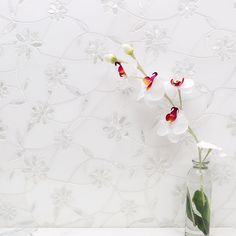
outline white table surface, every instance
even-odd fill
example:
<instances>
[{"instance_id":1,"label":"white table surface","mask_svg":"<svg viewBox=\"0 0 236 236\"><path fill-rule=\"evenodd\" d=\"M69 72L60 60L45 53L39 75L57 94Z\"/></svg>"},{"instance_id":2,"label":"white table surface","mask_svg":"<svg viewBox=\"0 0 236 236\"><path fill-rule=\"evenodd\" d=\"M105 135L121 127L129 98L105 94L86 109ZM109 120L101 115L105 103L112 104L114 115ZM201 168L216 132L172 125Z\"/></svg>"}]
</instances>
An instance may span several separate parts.
<instances>
[{"instance_id":1,"label":"white table surface","mask_svg":"<svg viewBox=\"0 0 236 236\"><path fill-rule=\"evenodd\" d=\"M55 236L80 236L78 235L85 236L184 236L184 229L180 228L122 228L51 228L29 229L9 229L3 228L5 229L0 229L0 236ZM236 236L236 229L232 228L212 228L211 231L211 236Z\"/></svg>"}]
</instances>

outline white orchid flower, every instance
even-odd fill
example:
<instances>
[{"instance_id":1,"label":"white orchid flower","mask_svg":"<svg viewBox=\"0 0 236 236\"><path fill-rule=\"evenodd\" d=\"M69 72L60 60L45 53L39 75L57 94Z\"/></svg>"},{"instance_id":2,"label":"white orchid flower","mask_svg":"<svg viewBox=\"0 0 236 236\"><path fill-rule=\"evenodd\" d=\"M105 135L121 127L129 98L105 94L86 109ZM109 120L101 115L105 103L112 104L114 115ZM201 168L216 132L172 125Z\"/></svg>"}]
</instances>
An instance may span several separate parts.
<instances>
[{"instance_id":1,"label":"white orchid flower","mask_svg":"<svg viewBox=\"0 0 236 236\"><path fill-rule=\"evenodd\" d=\"M184 114L184 112L180 110L176 107L172 107L171 110L171 112L166 115L166 117L160 120L157 126L157 134L160 136L168 136L168 138L171 142L176 143L178 142L182 134L183 134L187 131L188 127L188 123L187 119Z\"/></svg>"},{"instance_id":2,"label":"white orchid flower","mask_svg":"<svg viewBox=\"0 0 236 236\"><path fill-rule=\"evenodd\" d=\"M182 78L182 80L176 80L172 79L168 82L165 82L165 86L166 92L169 94L173 94L174 96L179 89L182 93L187 94L188 94L192 92L192 88L194 87L194 81L192 79L188 79Z\"/></svg>"},{"instance_id":3,"label":"white orchid flower","mask_svg":"<svg viewBox=\"0 0 236 236\"><path fill-rule=\"evenodd\" d=\"M197 145L199 148L203 149L207 149L208 151L211 150L216 152L218 156L219 155L221 157L227 156L226 155L226 153L224 153L222 148L210 143L204 141L200 141Z\"/></svg>"},{"instance_id":4,"label":"white orchid flower","mask_svg":"<svg viewBox=\"0 0 236 236\"><path fill-rule=\"evenodd\" d=\"M154 72L151 77L145 77L141 82L141 90L137 100L139 100L143 99L147 101L155 101L159 100L163 98L165 93L164 87L161 81L157 80L156 78L158 74L157 72Z\"/></svg>"}]
</instances>

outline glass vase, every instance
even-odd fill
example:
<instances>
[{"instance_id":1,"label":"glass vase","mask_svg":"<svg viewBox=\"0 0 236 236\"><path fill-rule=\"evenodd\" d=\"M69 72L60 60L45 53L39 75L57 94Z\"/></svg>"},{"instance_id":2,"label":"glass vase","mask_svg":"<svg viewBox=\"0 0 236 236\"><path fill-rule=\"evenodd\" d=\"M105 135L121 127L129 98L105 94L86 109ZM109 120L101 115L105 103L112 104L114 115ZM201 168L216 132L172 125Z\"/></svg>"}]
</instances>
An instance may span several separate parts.
<instances>
[{"instance_id":1,"label":"glass vase","mask_svg":"<svg viewBox=\"0 0 236 236\"><path fill-rule=\"evenodd\" d=\"M186 206L185 232L185 236L209 236L210 230L210 223L211 209L210 205L211 201L212 186L211 175L210 171L208 167L209 162L203 162L201 163L197 161L193 160L193 167L189 171L187 177L187 183Z\"/></svg>"}]
</instances>

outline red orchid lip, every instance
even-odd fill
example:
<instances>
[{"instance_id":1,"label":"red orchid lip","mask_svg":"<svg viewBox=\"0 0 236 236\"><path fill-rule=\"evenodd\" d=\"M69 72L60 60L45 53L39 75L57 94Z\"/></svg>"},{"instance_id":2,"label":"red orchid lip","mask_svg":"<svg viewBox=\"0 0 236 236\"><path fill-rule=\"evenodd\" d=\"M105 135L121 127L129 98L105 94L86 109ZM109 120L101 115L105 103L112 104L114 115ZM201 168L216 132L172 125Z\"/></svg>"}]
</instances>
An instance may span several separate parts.
<instances>
[{"instance_id":1,"label":"red orchid lip","mask_svg":"<svg viewBox=\"0 0 236 236\"><path fill-rule=\"evenodd\" d=\"M147 76L143 79L144 84L147 85L146 90L150 90L155 79L158 74L157 72L153 72L151 77Z\"/></svg>"},{"instance_id":2,"label":"red orchid lip","mask_svg":"<svg viewBox=\"0 0 236 236\"><path fill-rule=\"evenodd\" d=\"M176 87L180 87L184 82L184 78L182 78L182 81L178 80L171 79L171 81L170 81L172 85Z\"/></svg>"},{"instance_id":3,"label":"red orchid lip","mask_svg":"<svg viewBox=\"0 0 236 236\"><path fill-rule=\"evenodd\" d=\"M166 115L166 121L170 123L174 122L176 120L177 116L177 114L179 110L177 107L172 107L171 110L171 112Z\"/></svg>"},{"instance_id":4,"label":"red orchid lip","mask_svg":"<svg viewBox=\"0 0 236 236\"><path fill-rule=\"evenodd\" d=\"M126 77L126 74L124 69L120 62L115 62L115 66L119 65L118 66L118 72L121 78L122 77Z\"/></svg>"}]
</instances>

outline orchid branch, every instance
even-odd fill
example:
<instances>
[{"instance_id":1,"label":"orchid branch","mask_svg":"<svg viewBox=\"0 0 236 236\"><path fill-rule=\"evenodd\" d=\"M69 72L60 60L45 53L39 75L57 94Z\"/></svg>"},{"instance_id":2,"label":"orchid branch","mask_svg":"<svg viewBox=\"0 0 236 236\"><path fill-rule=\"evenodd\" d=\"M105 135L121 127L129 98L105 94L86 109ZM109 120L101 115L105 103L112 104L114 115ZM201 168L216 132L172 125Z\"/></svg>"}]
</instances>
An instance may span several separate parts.
<instances>
[{"instance_id":1,"label":"orchid branch","mask_svg":"<svg viewBox=\"0 0 236 236\"><path fill-rule=\"evenodd\" d=\"M124 45L123 47L126 53L130 56L136 61L137 65L137 69L145 76L147 76L143 68L137 59L134 53L134 49L132 48L128 45ZM197 144L198 143L199 143L197 136L191 127L189 125L188 130L188 131L193 137ZM180 107L181 111L183 109L183 105L181 93L180 89L178 89L178 94ZM202 166L202 152L201 148L198 147L198 153L200 165ZM169 103L173 106L175 106L175 105L171 98L165 93L164 97L166 98ZM209 152L208 156L210 154Z\"/></svg>"},{"instance_id":2,"label":"orchid branch","mask_svg":"<svg viewBox=\"0 0 236 236\"><path fill-rule=\"evenodd\" d=\"M137 70L139 70L144 76L149 78L150 79L147 75L147 74L135 55L134 50L134 48L128 44L123 44L122 47L123 48L125 53L133 59L137 64ZM117 64L121 67L119 72L121 77L125 74L127 78L127 76L123 70L123 69L120 63L117 58L114 54L108 54L106 57L106 59L113 64ZM202 167L202 161L204 161L208 156L211 152L212 151L207 152L207 155L202 160L202 150L199 146L198 149L198 154L200 166ZM193 138L197 145L199 142L199 140L197 136L193 130L189 125L188 127L188 131ZM181 92L182 91L178 88L179 108L181 111L183 108L183 102ZM183 81L176 81L172 79L171 82L172 85L177 87L181 85L184 81L184 77L182 80ZM175 107L175 104L171 98L165 93L164 96L166 100L170 103L172 107ZM152 83L150 80L148 82Z\"/></svg>"},{"instance_id":3,"label":"orchid branch","mask_svg":"<svg viewBox=\"0 0 236 236\"><path fill-rule=\"evenodd\" d=\"M129 56L131 57L136 61L137 65L137 69L146 77L147 77L147 75L143 68L137 59L134 53L134 48L128 44L123 44L122 47L123 48L125 53Z\"/></svg>"}]
</instances>

